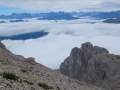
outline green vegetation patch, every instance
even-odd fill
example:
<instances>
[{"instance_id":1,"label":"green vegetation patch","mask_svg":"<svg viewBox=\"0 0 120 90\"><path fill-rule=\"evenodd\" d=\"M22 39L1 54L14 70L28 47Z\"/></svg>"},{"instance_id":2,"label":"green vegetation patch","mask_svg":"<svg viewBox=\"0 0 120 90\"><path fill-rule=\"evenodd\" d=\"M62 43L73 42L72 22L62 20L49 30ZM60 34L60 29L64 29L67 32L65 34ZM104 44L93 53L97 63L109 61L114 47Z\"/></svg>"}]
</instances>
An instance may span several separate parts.
<instances>
[{"instance_id":1,"label":"green vegetation patch","mask_svg":"<svg viewBox=\"0 0 120 90\"><path fill-rule=\"evenodd\" d=\"M8 73L4 72L2 76L4 77L2 78L10 79L11 80L18 81L19 77L12 73Z\"/></svg>"},{"instance_id":2,"label":"green vegetation patch","mask_svg":"<svg viewBox=\"0 0 120 90\"><path fill-rule=\"evenodd\" d=\"M48 84L42 83L38 83L38 87L39 86L45 89L53 89L53 87L46 85Z\"/></svg>"}]
</instances>

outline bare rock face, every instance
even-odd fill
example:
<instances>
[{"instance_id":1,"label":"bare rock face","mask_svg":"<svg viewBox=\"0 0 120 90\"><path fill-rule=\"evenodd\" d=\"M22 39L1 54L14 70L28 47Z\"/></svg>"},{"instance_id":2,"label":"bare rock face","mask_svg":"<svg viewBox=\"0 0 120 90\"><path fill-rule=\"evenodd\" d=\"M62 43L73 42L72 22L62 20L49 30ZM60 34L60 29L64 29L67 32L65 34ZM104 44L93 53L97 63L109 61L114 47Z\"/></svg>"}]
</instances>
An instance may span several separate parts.
<instances>
[{"instance_id":1,"label":"bare rock face","mask_svg":"<svg viewBox=\"0 0 120 90\"><path fill-rule=\"evenodd\" d=\"M108 50L104 49L106 48L101 48L96 46L92 47L94 46L89 42L86 43L81 45L81 48L76 48L78 47L73 48L71 52L69 58L68 56L60 66L60 69L61 73L62 73L72 78L78 79L80 80L84 77L86 77L85 72L86 74L86 67L88 66L88 62L90 59L91 58L96 55L104 53L108 53Z\"/></svg>"},{"instance_id":2,"label":"bare rock face","mask_svg":"<svg viewBox=\"0 0 120 90\"><path fill-rule=\"evenodd\" d=\"M78 47L73 48L70 54L70 56L65 59L63 63L61 63L60 68L60 72L63 74L75 79L84 81L90 84L95 85L106 88L106 89L110 88L115 90L119 90L120 88L120 57L119 55L115 55L109 54L108 50L107 49L96 46L94 46L89 42L88 42L81 45L81 48L76 48Z\"/></svg>"},{"instance_id":3,"label":"bare rock face","mask_svg":"<svg viewBox=\"0 0 120 90\"><path fill-rule=\"evenodd\" d=\"M112 88L114 90L120 90L120 57L119 55L107 54L100 54L98 55L97 55L92 58L88 61L87 72L86 71L87 76L88 77L86 77L89 82L90 83L94 85L100 86L109 89L107 88Z\"/></svg>"}]
</instances>

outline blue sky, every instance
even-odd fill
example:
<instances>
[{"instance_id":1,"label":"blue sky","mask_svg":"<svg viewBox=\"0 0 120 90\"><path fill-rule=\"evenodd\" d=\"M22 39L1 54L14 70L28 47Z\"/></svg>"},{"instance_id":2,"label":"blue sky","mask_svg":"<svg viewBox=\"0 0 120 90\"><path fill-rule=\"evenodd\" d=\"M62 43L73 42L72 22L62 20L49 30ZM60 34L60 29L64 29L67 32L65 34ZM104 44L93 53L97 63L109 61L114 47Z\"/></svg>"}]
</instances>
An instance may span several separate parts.
<instances>
[{"instance_id":1,"label":"blue sky","mask_svg":"<svg viewBox=\"0 0 120 90\"><path fill-rule=\"evenodd\" d=\"M7 14L5 15L10 14L14 12L19 12L17 13L23 12L27 12L23 10L18 8L8 7L4 6L0 6L0 14Z\"/></svg>"},{"instance_id":2,"label":"blue sky","mask_svg":"<svg viewBox=\"0 0 120 90\"><path fill-rule=\"evenodd\" d=\"M40 11L34 10L27 10L20 8L11 7L3 6L0 5L0 15L4 14L5 15L9 15L13 13L36 13L45 12L47 11L38 10Z\"/></svg>"},{"instance_id":3,"label":"blue sky","mask_svg":"<svg viewBox=\"0 0 120 90\"><path fill-rule=\"evenodd\" d=\"M120 0L0 0L0 14L10 14L14 12L15 13L25 13L23 12L32 13L44 12L49 11L65 11L69 12L74 11L80 12L81 11L113 11L120 10Z\"/></svg>"}]
</instances>

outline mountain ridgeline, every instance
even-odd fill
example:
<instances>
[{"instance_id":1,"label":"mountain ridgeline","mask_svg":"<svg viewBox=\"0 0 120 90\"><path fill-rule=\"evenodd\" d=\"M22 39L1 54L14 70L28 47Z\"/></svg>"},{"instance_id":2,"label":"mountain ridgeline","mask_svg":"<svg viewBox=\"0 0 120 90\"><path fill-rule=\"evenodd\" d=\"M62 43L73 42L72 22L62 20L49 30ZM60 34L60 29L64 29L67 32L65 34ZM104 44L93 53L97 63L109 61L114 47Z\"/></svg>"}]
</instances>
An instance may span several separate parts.
<instances>
[{"instance_id":1,"label":"mountain ridgeline","mask_svg":"<svg viewBox=\"0 0 120 90\"><path fill-rule=\"evenodd\" d=\"M61 11L57 12L53 12L39 13L34 14L30 13L13 13L10 15L0 15L0 19L19 19L34 18L38 18L38 20L69 20L80 19L80 17L89 17L99 19L115 18L120 18L120 11L105 12L93 12L95 11L91 12L66 12Z\"/></svg>"},{"instance_id":2,"label":"mountain ridgeline","mask_svg":"<svg viewBox=\"0 0 120 90\"><path fill-rule=\"evenodd\" d=\"M73 48L70 54L70 56L68 56L60 66L60 72L65 75L78 80L83 81L92 85L94 85L105 88L107 90L111 89L112 90L120 90L120 55L117 55L109 54L109 51L107 49L96 46L94 46L89 42L87 42L83 44L82 43L81 48L76 48L78 47Z\"/></svg>"},{"instance_id":3,"label":"mountain ridgeline","mask_svg":"<svg viewBox=\"0 0 120 90\"><path fill-rule=\"evenodd\" d=\"M27 13L13 13L10 15L0 15L0 19L23 19L34 18L38 18L38 20L64 20L62 19L67 20L80 19L78 17L74 17L69 14L70 13L64 12L51 12L49 13L39 13L35 14Z\"/></svg>"}]
</instances>

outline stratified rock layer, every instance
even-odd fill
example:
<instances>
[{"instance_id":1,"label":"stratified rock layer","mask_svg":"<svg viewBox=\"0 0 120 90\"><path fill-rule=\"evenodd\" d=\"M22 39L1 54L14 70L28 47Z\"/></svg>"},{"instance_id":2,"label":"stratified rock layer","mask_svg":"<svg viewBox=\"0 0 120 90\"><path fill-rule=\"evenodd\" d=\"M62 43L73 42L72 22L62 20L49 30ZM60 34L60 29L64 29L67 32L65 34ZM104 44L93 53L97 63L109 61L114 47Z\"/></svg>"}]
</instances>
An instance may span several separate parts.
<instances>
[{"instance_id":1,"label":"stratified rock layer","mask_svg":"<svg viewBox=\"0 0 120 90\"><path fill-rule=\"evenodd\" d=\"M108 50L107 49L96 46L94 46L89 42L88 42L81 45L81 48L76 48L78 47L73 48L71 52L69 58L68 56L60 66L60 72L63 74L75 79L84 81L93 85L95 85L103 87L108 89L109 88L116 89L114 90L119 90L120 80L120 56L116 55L109 54Z\"/></svg>"}]
</instances>

